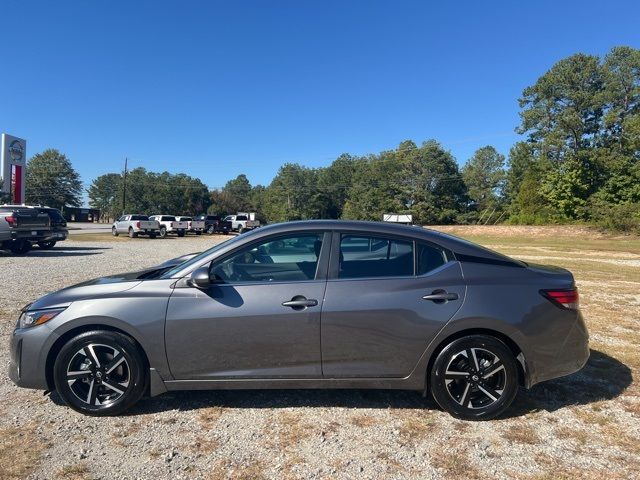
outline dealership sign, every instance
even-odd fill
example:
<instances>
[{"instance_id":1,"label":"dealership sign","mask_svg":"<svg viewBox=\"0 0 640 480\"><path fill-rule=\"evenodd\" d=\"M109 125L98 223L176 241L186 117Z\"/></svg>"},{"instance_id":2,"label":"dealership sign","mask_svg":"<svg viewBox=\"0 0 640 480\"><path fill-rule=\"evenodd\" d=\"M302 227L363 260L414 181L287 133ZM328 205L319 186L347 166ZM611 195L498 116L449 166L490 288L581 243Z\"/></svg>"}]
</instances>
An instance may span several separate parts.
<instances>
[{"instance_id":1,"label":"dealership sign","mask_svg":"<svg viewBox=\"0 0 640 480\"><path fill-rule=\"evenodd\" d=\"M0 175L2 178L2 191L10 194L10 202L19 204L24 203L25 193L26 151L26 141L22 139L6 134L2 134L1 138L0 163Z\"/></svg>"}]
</instances>

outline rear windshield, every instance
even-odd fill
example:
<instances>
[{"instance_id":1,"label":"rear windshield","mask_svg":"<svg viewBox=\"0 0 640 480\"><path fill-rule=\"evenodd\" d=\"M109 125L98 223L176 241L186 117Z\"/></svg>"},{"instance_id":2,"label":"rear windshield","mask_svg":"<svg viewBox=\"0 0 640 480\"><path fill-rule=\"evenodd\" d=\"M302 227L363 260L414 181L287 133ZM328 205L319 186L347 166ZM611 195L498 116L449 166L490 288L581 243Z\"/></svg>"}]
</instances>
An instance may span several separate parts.
<instances>
[{"instance_id":1,"label":"rear windshield","mask_svg":"<svg viewBox=\"0 0 640 480\"><path fill-rule=\"evenodd\" d=\"M140 221L145 221L149 220L149 218L148 216L140 215L132 215L131 218L131 220Z\"/></svg>"},{"instance_id":2,"label":"rear windshield","mask_svg":"<svg viewBox=\"0 0 640 480\"><path fill-rule=\"evenodd\" d=\"M180 217L180 221L192 221L192 218L190 217Z\"/></svg>"},{"instance_id":3,"label":"rear windshield","mask_svg":"<svg viewBox=\"0 0 640 480\"><path fill-rule=\"evenodd\" d=\"M248 219L248 217L246 216L238 216L237 215L236 220L243 221Z\"/></svg>"},{"instance_id":4,"label":"rear windshield","mask_svg":"<svg viewBox=\"0 0 640 480\"><path fill-rule=\"evenodd\" d=\"M172 216L163 216L162 219L162 221L176 221L176 218Z\"/></svg>"}]
</instances>

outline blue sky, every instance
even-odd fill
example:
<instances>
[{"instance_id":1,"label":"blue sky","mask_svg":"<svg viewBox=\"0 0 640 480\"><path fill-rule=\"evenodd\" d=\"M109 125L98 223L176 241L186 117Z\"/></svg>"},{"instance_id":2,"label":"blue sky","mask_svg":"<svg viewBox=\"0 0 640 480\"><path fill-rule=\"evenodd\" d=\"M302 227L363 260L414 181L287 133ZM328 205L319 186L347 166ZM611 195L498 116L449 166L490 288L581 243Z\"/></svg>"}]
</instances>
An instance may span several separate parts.
<instances>
[{"instance_id":1,"label":"blue sky","mask_svg":"<svg viewBox=\"0 0 640 480\"><path fill-rule=\"evenodd\" d=\"M614 45L640 46L640 2L544 1L531 2L319 1L74 1L38 2L3 0L0 8L3 61L0 76L0 131L26 138L29 156L48 147L59 149L69 157L87 185L99 174L120 170L126 155L132 167L190 173L214 188L243 172L254 183L267 184L283 162L296 162L313 167L326 166L341 153L364 154L394 148L402 140L438 139L463 165L476 148L490 143L506 154L517 138L518 96L556 61L575 52L604 54Z\"/></svg>"}]
</instances>

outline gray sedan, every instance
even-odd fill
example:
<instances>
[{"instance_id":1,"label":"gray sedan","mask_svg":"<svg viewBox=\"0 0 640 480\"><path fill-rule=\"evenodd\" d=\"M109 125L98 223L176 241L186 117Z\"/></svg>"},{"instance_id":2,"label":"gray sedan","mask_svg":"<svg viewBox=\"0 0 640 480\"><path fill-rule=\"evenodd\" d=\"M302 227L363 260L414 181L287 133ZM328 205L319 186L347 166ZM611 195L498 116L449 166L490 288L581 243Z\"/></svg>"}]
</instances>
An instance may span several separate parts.
<instances>
[{"instance_id":1,"label":"gray sedan","mask_svg":"<svg viewBox=\"0 0 640 480\"><path fill-rule=\"evenodd\" d=\"M408 389L430 393L440 407L461 419L490 419L502 413L514 401L517 389L575 372L585 364L589 355L588 334L578 307L578 296L572 274L565 269L524 263L452 236L420 228L369 222L309 221L272 225L235 238L199 254L149 270L93 280L47 295L24 308L11 340L10 376L18 386L56 391L71 408L90 415L119 414L146 395L154 396L167 391L195 389L313 388L361 388Z\"/></svg>"}]
</instances>

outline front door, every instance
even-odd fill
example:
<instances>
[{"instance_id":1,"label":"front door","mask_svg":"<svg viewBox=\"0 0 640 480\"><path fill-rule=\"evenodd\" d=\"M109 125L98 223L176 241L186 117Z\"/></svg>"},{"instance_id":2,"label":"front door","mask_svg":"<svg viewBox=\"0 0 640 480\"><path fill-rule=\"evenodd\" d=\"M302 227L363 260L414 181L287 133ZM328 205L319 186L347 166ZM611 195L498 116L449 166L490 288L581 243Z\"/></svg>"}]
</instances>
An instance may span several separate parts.
<instances>
[{"instance_id":1,"label":"front door","mask_svg":"<svg viewBox=\"0 0 640 480\"><path fill-rule=\"evenodd\" d=\"M465 292L459 263L448 259L445 252L434 245L395 238L385 238L374 234L336 234L333 259L336 263L328 280L322 316L322 340L323 374L325 378L356 377L405 377L409 375L432 339L460 307L464 299Z\"/></svg>"},{"instance_id":2,"label":"front door","mask_svg":"<svg viewBox=\"0 0 640 480\"><path fill-rule=\"evenodd\" d=\"M175 379L209 380L229 378L321 378L320 316L326 283L326 264L329 254L324 232L307 232L263 239L239 249L212 263L210 267L211 286L206 291L192 287L176 288L169 301L167 315L165 340L170 368Z\"/></svg>"}]
</instances>

